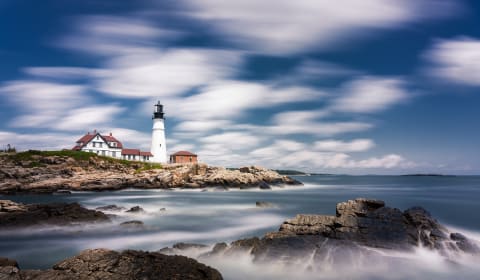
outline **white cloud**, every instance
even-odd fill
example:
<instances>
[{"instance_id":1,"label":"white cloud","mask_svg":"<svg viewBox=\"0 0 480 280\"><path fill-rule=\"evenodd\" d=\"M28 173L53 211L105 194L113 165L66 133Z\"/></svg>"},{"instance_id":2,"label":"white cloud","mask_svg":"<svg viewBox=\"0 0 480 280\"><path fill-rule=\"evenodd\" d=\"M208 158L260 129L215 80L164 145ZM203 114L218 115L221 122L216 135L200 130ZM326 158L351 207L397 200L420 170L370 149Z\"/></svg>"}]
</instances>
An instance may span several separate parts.
<instances>
[{"instance_id":1,"label":"white cloud","mask_svg":"<svg viewBox=\"0 0 480 280\"><path fill-rule=\"evenodd\" d=\"M233 124L229 121L223 120L210 120L206 121L185 121L178 124L175 128L176 131L180 131L201 132L209 131L217 129L223 129L228 128L228 127Z\"/></svg>"},{"instance_id":2,"label":"white cloud","mask_svg":"<svg viewBox=\"0 0 480 280\"><path fill-rule=\"evenodd\" d=\"M250 82L232 81L224 81L212 84L202 89L200 93L177 100L172 100L170 104L166 102L171 111L170 115L179 119L194 120L210 120L214 119L223 120L238 117L250 110L256 108L266 108L288 103L304 102L311 100L318 100L325 94L308 88L296 87L277 88L273 86Z\"/></svg>"},{"instance_id":3,"label":"white cloud","mask_svg":"<svg viewBox=\"0 0 480 280\"><path fill-rule=\"evenodd\" d=\"M61 133L45 133L25 134L6 131L0 131L0 143L2 149L5 145L9 144L15 147L19 151L32 149L43 150L60 150L65 148L69 149L73 147L76 139L72 138L72 135Z\"/></svg>"},{"instance_id":4,"label":"white cloud","mask_svg":"<svg viewBox=\"0 0 480 280\"><path fill-rule=\"evenodd\" d=\"M332 109L336 111L359 113L369 113L384 110L397 103L404 101L409 97L408 94L404 88L404 83L401 79L390 78L364 77L347 83L343 88L340 96L332 102Z\"/></svg>"},{"instance_id":5,"label":"white cloud","mask_svg":"<svg viewBox=\"0 0 480 280\"><path fill-rule=\"evenodd\" d=\"M438 41L426 55L427 59L433 64L429 70L429 74L452 82L474 86L480 86L480 40L471 38L459 38L455 39Z\"/></svg>"},{"instance_id":6,"label":"white cloud","mask_svg":"<svg viewBox=\"0 0 480 280\"><path fill-rule=\"evenodd\" d=\"M265 0L261 1L251 0L236 1L208 0L200 1L184 0L191 9L190 15L211 25L230 39L240 45L266 52L281 54L301 51L316 47L327 47L343 39L349 39L363 35L363 31L374 29L387 29L399 27L422 19L442 16L456 12L458 6L452 1L410 0L397 1L393 0L343 0L334 2L327 0L299 0L295 1L283 0Z\"/></svg>"},{"instance_id":7,"label":"white cloud","mask_svg":"<svg viewBox=\"0 0 480 280\"><path fill-rule=\"evenodd\" d=\"M314 144L314 149L319 151L338 152L356 152L367 151L375 146L374 142L370 139L356 139L349 142L345 141L335 140L328 140L316 141Z\"/></svg>"},{"instance_id":8,"label":"white cloud","mask_svg":"<svg viewBox=\"0 0 480 280\"><path fill-rule=\"evenodd\" d=\"M0 93L10 103L16 107L15 111L18 115L14 117L10 124L14 127L37 128L48 128L56 130L73 131L86 130L94 126L100 126L105 125L112 120L113 116L120 112L124 109L114 104L92 105L93 101L85 93L86 87L78 85L71 85L47 82L42 82L27 80L9 82L0 88Z\"/></svg>"},{"instance_id":9,"label":"white cloud","mask_svg":"<svg viewBox=\"0 0 480 280\"><path fill-rule=\"evenodd\" d=\"M16 116L11 123L12 126L19 127L43 127L50 126L52 122L56 122L61 115L66 111L81 105L89 100L83 95L84 87L79 85L70 85L24 80L22 81L15 81L9 82L0 88L0 93L7 101L15 106L17 113L22 113L24 115Z\"/></svg>"},{"instance_id":10,"label":"white cloud","mask_svg":"<svg viewBox=\"0 0 480 280\"><path fill-rule=\"evenodd\" d=\"M77 19L77 31L74 36L67 37L58 44L66 48L86 52L92 54L108 56L123 54L137 54L143 52L148 52L159 44L155 41L160 39L164 42L172 40L181 37L182 33L171 30L158 28L153 24L146 20L137 18L114 16L85 16Z\"/></svg>"},{"instance_id":11,"label":"white cloud","mask_svg":"<svg viewBox=\"0 0 480 280\"><path fill-rule=\"evenodd\" d=\"M100 70L92 68L76 67L27 67L22 70L26 73L30 75L44 78L65 79L80 78L89 77L93 77L98 74Z\"/></svg>"},{"instance_id":12,"label":"white cloud","mask_svg":"<svg viewBox=\"0 0 480 280\"><path fill-rule=\"evenodd\" d=\"M68 85L55 83L31 81L29 80L20 80L6 83L3 87L0 88L2 95L17 106L19 110L25 111L29 111L33 113L37 111L57 111L63 109L68 109L77 106L87 100L83 94L82 94L86 87L79 85Z\"/></svg>"},{"instance_id":13,"label":"white cloud","mask_svg":"<svg viewBox=\"0 0 480 280\"><path fill-rule=\"evenodd\" d=\"M61 119L56 121L52 128L59 130L70 130L74 131L83 130L87 130L93 127L97 127L110 122L114 119L114 116L125 110L125 109L115 105L103 105L101 106L84 107L77 109L69 110Z\"/></svg>"},{"instance_id":14,"label":"white cloud","mask_svg":"<svg viewBox=\"0 0 480 280\"><path fill-rule=\"evenodd\" d=\"M173 49L162 51L153 49L145 52L117 56L111 59L104 65L104 69L100 72L96 83L98 90L113 96L127 98L140 98L157 97L162 98L180 95L193 88L205 85L232 76L237 70L241 63L242 53L231 51L200 49Z\"/></svg>"},{"instance_id":15,"label":"white cloud","mask_svg":"<svg viewBox=\"0 0 480 280\"><path fill-rule=\"evenodd\" d=\"M226 132L226 133L211 135L202 138L198 141L211 145L220 145L226 147L230 150L238 150L245 149L257 146L262 140L262 137L244 132Z\"/></svg>"},{"instance_id":16,"label":"white cloud","mask_svg":"<svg viewBox=\"0 0 480 280\"><path fill-rule=\"evenodd\" d=\"M325 167L330 168L384 168L389 169L397 167L402 167L404 168L413 166L413 163L406 161L402 156L395 154L391 154L378 158L379 157L374 157L363 160L356 161L351 159L349 155L340 153L341 154L336 154L326 163Z\"/></svg>"}]
</instances>

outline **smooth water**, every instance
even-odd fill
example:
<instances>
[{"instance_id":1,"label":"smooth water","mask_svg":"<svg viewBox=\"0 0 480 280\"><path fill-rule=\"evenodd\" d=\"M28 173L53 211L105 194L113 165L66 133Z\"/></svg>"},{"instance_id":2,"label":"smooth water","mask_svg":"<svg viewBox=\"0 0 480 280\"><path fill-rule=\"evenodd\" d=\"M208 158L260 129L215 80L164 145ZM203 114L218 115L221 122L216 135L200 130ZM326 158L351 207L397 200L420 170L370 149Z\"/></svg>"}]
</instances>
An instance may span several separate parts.
<instances>
[{"instance_id":1,"label":"smooth water","mask_svg":"<svg viewBox=\"0 0 480 280\"><path fill-rule=\"evenodd\" d=\"M390 206L405 209L412 206L422 206L441 222L455 231L459 231L476 240L480 239L480 220L477 215L480 211L480 176L435 177L383 176L296 176L306 186L256 190L205 191L193 190L128 190L112 192L86 192L69 195L34 195L0 196L0 198L26 203L77 202L89 208L113 204L127 208L138 205L147 210L145 214L121 214L112 224L63 228L57 227L0 232L0 256L16 259L22 268L46 268L87 248L138 249L154 251L178 242L187 242L211 244L262 235L270 231L276 231L283 221L299 213L320 214L335 214L335 203L359 197L382 199ZM381 252L389 255L389 261L376 261L375 265L359 256L359 262L348 269L340 269L331 263L323 263L321 272L300 266L295 270L284 271L275 266L253 265L248 255L232 259L202 259L201 261L218 268L226 279L289 279L293 277L309 279L408 279L413 277L419 279L439 278L448 279L455 274L463 279L476 279L480 273L477 259L466 256L459 257L463 261L458 265L446 267L444 258L425 249L419 248L418 252L407 256L403 253ZM117 224L130 220L142 220L147 229L141 230L120 228ZM276 208L256 208L255 201L265 201L275 204ZM393 274L384 272L400 267L404 268ZM166 207L166 211L159 210Z\"/></svg>"}]
</instances>

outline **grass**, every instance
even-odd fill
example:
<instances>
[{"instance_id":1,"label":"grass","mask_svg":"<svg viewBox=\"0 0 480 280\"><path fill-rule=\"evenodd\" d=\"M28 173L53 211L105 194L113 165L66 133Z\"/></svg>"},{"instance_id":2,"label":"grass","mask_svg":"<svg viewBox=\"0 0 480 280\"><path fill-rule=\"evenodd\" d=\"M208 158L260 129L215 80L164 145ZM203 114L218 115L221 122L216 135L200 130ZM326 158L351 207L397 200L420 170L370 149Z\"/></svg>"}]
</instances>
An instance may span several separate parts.
<instances>
[{"instance_id":1,"label":"grass","mask_svg":"<svg viewBox=\"0 0 480 280\"><path fill-rule=\"evenodd\" d=\"M46 166L38 160L42 157L48 157L52 156L69 157L74 159L78 162L84 163L89 161L90 159L95 158L101 159L110 163L115 163L130 167L135 168L137 172L148 170L157 169L161 169L162 165L157 163L153 163L137 161L130 161L121 159L117 159L105 156L101 156L94 153L87 152L81 151L65 150L57 151L50 151L28 150L28 151L10 154L6 155L9 159L15 161L15 162L30 161L29 167L41 167Z\"/></svg>"}]
</instances>

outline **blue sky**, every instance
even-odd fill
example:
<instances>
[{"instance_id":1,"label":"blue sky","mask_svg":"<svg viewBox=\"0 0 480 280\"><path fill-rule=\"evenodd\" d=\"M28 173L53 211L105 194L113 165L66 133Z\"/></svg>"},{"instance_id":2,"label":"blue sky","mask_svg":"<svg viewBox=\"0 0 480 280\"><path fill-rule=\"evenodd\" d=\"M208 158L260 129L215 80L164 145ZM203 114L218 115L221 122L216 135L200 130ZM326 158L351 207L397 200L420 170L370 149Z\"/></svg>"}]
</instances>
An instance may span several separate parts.
<instances>
[{"instance_id":1,"label":"blue sky","mask_svg":"<svg viewBox=\"0 0 480 280\"><path fill-rule=\"evenodd\" d=\"M320 172L360 174L396 174L426 172L457 174L480 174L480 133L478 127L480 116L480 5L479 1L391 0L304 0L224 1L220 0L140 1L47 0L43 1L0 0L0 145L12 144L21 149L50 149L69 148L87 131L111 132L129 147L149 149L152 105L157 99L165 103L168 151L189 150L197 153L202 161L217 165L236 166L255 164L275 168L292 168Z\"/></svg>"}]
</instances>

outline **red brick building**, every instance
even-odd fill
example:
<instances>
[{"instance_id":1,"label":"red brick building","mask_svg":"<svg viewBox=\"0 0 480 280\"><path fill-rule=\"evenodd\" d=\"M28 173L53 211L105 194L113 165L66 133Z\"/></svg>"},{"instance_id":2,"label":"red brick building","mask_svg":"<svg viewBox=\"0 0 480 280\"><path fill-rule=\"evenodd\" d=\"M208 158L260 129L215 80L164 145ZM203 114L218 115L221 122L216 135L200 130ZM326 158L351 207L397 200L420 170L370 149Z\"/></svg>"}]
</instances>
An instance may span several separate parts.
<instances>
[{"instance_id":1,"label":"red brick building","mask_svg":"<svg viewBox=\"0 0 480 280\"><path fill-rule=\"evenodd\" d=\"M170 163L196 163L198 162L198 158L197 155L187 151L180 151L170 155Z\"/></svg>"}]
</instances>

